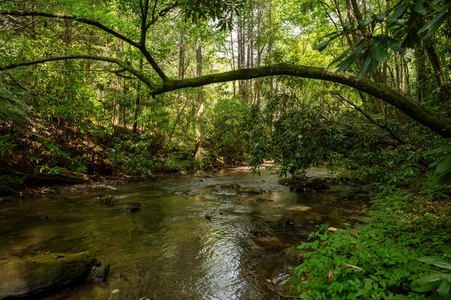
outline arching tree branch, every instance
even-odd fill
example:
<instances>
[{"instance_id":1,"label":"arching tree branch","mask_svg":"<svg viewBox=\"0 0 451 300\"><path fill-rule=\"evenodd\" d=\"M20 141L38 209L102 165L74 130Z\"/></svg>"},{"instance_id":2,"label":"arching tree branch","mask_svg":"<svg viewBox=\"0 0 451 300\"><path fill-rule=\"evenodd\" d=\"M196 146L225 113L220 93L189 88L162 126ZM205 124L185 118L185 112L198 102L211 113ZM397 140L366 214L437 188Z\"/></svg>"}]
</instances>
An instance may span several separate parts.
<instances>
[{"instance_id":1,"label":"arching tree branch","mask_svg":"<svg viewBox=\"0 0 451 300\"><path fill-rule=\"evenodd\" d=\"M82 59L102 61L112 63L117 65L121 67L129 72L135 76L145 84L152 90L157 88L156 84L149 80L147 76L141 72L135 69L129 64L120 60L114 58L101 56L89 55L68 55L66 56L62 56L46 58L28 61L23 61L3 66L0 66L0 71L12 69L24 66L28 66L40 64L55 61L67 60L76 59Z\"/></svg>"},{"instance_id":2,"label":"arching tree branch","mask_svg":"<svg viewBox=\"0 0 451 300\"><path fill-rule=\"evenodd\" d=\"M151 92L155 95L161 94L166 92L184 88L194 87L198 87L210 84L238 80L243 80L268 76L282 75L316 79L338 83L351 87L376 97L394 106L413 119L444 137L451 138L451 120L432 110L418 103L411 98L385 85L377 83L365 78L357 80L355 76L349 73L335 73L323 68L312 67L282 63L275 65L259 67L248 69L243 69L216 74L207 75L195 78L191 78L179 80L168 80Z\"/></svg>"},{"instance_id":3,"label":"arching tree branch","mask_svg":"<svg viewBox=\"0 0 451 300\"><path fill-rule=\"evenodd\" d=\"M368 79L357 80L354 75L347 73L335 73L326 69L321 68L289 64L285 63L248 69L244 69L178 80L173 80L167 79L162 84L157 85L151 81L141 72L135 69L128 64L117 59L108 57L88 55L70 55L29 61L25 61L4 66L0 66L0 71L25 66L35 65L52 61L72 59L88 59L109 62L120 66L128 71L148 86L153 96L180 89L196 87L217 83L238 80L244 80L269 76L281 76L281 75L315 79L333 82L342 84L376 97L394 106L417 122L429 128L444 137L451 138L451 120L432 110L416 102L411 98L385 85L373 82Z\"/></svg>"}]
</instances>

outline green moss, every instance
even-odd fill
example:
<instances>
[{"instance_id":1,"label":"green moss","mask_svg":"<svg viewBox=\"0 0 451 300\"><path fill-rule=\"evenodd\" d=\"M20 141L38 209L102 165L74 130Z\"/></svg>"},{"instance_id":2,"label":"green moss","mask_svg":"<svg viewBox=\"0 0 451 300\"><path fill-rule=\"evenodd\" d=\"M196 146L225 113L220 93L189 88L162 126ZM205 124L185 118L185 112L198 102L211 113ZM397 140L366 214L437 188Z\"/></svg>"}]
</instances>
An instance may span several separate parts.
<instances>
[{"instance_id":1,"label":"green moss","mask_svg":"<svg viewBox=\"0 0 451 300\"><path fill-rule=\"evenodd\" d=\"M90 271L92 266L98 262L86 253L74 254L55 254L53 253L27 259L9 258L4 261L0 275L0 299L11 296L17 296L30 294L45 290L59 287L83 278Z\"/></svg>"}]
</instances>

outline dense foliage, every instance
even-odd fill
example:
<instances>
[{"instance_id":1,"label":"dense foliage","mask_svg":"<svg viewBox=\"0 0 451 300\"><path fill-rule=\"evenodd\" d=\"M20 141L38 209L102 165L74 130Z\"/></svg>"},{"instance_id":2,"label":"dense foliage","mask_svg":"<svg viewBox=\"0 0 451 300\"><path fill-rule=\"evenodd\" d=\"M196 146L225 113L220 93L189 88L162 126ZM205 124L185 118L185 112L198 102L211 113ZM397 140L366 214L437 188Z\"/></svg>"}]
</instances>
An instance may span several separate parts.
<instances>
[{"instance_id":1,"label":"dense foliage","mask_svg":"<svg viewBox=\"0 0 451 300\"><path fill-rule=\"evenodd\" d=\"M249 163L256 172L263 161L274 160L280 167L279 175L303 177L310 166L324 166L341 179L351 178L368 184L377 195L368 225L329 234L325 227L312 235L313 241L301 246L312 250L295 272L298 278L291 290L298 297L311 299L421 298L425 295L446 295L447 284L429 289L410 285L414 280L433 271L415 258L437 254L441 246L450 244L450 201L447 188L451 177L451 104L451 41L450 2L437 0L364 1L262 0L240 1L102 0L58 1L51 5L44 1L4 1L0 2L0 176L0 194L20 195L26 187L42 184L83 181L111 175L151 176L158 172L184 172Z\"/></svg>"},{"instance_id":2,"label":"dense foliage","mask_svg":"<svg viewBox=\"0 0 451 300\"><path fill-rule=\"evenodd\" d=\"M372 298L385 299L424 299L426 295L422 291L430 291L425 289L417 294L411 284L421 276L433 274L433 270L416 259L426 255L435 255L439 246L449 242L451 223L451 208L449 200L422 195L415 195L406 191L397 191L380 194L373 203L374 207L368 225L346 230L338 230L331 234L326 226L311 235L312 242L302 244L300 248L314 250L307 253L305 262L296 268L296 277L291 282L295 293L302 294L302 299L368 299Z\"/></svg>"}]
</instances>

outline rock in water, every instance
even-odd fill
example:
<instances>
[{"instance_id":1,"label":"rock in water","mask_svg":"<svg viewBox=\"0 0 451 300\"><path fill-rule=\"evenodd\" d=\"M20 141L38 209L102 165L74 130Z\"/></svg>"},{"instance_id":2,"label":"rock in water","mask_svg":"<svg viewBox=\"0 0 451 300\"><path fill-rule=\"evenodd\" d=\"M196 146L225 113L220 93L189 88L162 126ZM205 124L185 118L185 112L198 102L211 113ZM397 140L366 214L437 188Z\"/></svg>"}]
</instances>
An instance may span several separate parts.
<instances>
[{"instance_id":1,"label":"rock in water","mask_svg":"<svg viewBox=\"0 0 451 300\"><path fill-rule=\"evenodd\" d=\"M105 194L107 195L100 196L95 199L95 202L101 204L107 205L108 206L112 206L116 204L116 202L112 194Z\"/></svg>"},{"instance_id":2,"label":"rock in water","mask_svg":"<svg viewBox=\"0 0 451 300\"><path fill-rule=\"evenodd\" d=\"M129 202L124 204L123 204L118 207L118 210L122 212L132 213L141 211L141 203L139 202Z\"/></svg>"},{"instance_id":3,"label":"rock in water","mask_svg":"<svg viewBox=\"0 0 451 300\"><path fill-rule=\"evenodd\" d=\"M89 273L95 265L101 266L99 262L85 252L78 254L49 254L43 255L33 258L22 259L13 257L0 260L0 299L11 297L19 297L26 296L45 291L50 291L84 279Z\"/></svg>"},{"instance_id":4,"label":"rock in water","mask_svg":"<svg viewBox=\"0 0 451 300\"><path fill-rule=\"evenodd\" d=\"M84 282L89 284L93 284L100 283L106 280L109 274L110 268L110 264L107 264L98 266L97 265L93 266L90 272L86 278Z\"/></svg>"}]
</instances>

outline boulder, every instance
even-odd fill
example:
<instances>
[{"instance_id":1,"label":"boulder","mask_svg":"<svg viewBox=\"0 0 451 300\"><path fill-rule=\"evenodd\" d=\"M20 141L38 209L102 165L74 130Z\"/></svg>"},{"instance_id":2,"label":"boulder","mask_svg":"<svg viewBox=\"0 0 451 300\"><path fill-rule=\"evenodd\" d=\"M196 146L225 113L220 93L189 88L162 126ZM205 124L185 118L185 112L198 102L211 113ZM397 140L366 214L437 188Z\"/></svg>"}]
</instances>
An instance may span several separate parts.
<instances>
[{"instance_id":1,"label":"boulder","mask_svg":"<svg viewBox=\"0 0 451 300\"><path fill-rule=\"evenodd\" d=\"M54 253L42 255L32 258L19 258L13 257L0 259L0 299L12 297L22 297L46 291L54 290L70 284L83 281L95 266L101 266L100 262L93 258L92 259L87 252L76 254L56 254Z\"/></svg>"}]
</instances>

